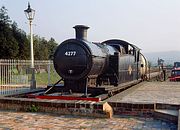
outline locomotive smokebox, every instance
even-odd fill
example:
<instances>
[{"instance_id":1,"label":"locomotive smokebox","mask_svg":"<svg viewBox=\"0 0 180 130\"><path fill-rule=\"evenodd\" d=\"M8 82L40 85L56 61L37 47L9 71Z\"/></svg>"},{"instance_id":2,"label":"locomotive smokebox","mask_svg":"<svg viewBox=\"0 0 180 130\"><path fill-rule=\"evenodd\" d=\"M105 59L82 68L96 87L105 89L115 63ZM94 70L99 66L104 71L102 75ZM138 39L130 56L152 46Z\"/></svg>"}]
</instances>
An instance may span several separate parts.
<instances>
[{"instance_id":1,"label":"locomotive smokebox","mask_svg":"<svg viewBox=\"0 0 180 130\"><path fill-rule=\"evenodd\" d=\"M88 26L82 25L77 25L73 27L75 29L76 35L76 39L83 40L87 40L87 30L90 28Z\"/></svg>"},{"instance_id":2,"label":"locomotive smokebox","mask_svg":"<svg viewBox=\"0 0 180 130\"><path fill-rule=\"evenodd\" d=\"M74 81L85 80L90 77L96 78L99 75L103 73L107 65L107 55L106 49L102 48L105 46L100 46L94 43L87 41L87 30L89 27L82 25L76 25L74 28L76 32L76 38L74 39L70 39L66 40L59 45L56 50L54 54L54 60L53 58L54 66L54 67L56 71L63 79L68 80Z\"/></svg>"}]
</instances>

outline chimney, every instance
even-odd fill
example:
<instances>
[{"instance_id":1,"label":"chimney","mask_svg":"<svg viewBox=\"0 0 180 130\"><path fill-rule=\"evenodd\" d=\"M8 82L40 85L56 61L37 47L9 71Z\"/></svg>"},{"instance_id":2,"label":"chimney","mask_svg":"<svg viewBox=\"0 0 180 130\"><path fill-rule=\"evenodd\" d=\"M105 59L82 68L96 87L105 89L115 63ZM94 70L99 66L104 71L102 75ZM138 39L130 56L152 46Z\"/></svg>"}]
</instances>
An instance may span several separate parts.
<instances>
[{"instance_id":1,"label":"chimney","mask_svg":"<svg viewBox=\"0 0 180 130\"><path fill-rule=\"evenodd\" d=\"M77 25L73 27L75 29L76 35L76 39L85 40L87 40L87 30L90 28L88 26L82 25Z\"/></svg>"}]
</instances>

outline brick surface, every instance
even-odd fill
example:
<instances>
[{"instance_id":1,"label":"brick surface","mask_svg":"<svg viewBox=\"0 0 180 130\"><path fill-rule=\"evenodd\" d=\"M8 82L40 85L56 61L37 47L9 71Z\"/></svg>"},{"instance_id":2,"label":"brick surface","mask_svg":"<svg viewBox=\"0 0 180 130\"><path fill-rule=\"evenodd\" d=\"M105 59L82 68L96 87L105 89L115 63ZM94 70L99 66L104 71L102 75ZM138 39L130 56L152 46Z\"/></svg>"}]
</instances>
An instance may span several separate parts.
<instances>
[{"instance_id":1,"label":"brick surface","mask_svg":"<svg viewBox=\"0 0 180 130\"><path fill-rule=\"evenodd\" d=\"M102 102L84 101L78 101L72 100L74 101L66 100L68 101L60 100L50 100L42 99L40 100L36 99L18 98L13 98L1 97L0 100L0 109L2 110L6 110L25 111L35 111L32 109L36 109L37 112L41 112L61 114L67 114L74 115L89 116L98 117L111 118L113 114L113 111L110 105L106 102ZM7 101L7 102L4 101L8 100ZM33 106L35 107L32 107ZM105 108L107 109L104 109Z\"/></svg>"},{"instance_id":2,"label":"brick surface","mask_svg":"<svg viewBox=\"0 0 180 130\"><path fill-rule=\"evenodd\" d=\"M153 119L153 118L134 117L124 116L114 116L114 117L110 119L104 118L98 118L82 117L76 116L60 115L58 116L54 114L34 113L15 112L9 111L0 111L0 130L10 130L8 129L17 130L68 130L177 130L177 125L171 123Z\"/></svg>"}]
</instances>

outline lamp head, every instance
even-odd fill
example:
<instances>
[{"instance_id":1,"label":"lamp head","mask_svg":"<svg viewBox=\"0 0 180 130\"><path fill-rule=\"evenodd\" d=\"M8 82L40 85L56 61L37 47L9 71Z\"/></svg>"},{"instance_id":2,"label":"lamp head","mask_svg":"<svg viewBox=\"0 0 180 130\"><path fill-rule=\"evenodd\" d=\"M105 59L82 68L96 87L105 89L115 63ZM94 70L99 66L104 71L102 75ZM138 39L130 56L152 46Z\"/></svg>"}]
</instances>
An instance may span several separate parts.
<instances>
[{"instance_id":1,"label":"lamp head","mask_svg":"<svg viewBox=\"0 0 180 130\"><path fill-rule=\"evenodd\" d=\"M28 20L32 21L34 18L35 14L35 10L30 7L30 3L28 1L28 8L25 10L24 11L26 16Z\"/></svg>"}]
</instances>

